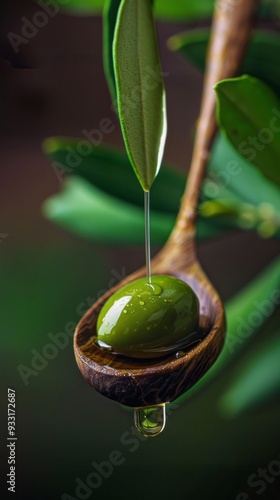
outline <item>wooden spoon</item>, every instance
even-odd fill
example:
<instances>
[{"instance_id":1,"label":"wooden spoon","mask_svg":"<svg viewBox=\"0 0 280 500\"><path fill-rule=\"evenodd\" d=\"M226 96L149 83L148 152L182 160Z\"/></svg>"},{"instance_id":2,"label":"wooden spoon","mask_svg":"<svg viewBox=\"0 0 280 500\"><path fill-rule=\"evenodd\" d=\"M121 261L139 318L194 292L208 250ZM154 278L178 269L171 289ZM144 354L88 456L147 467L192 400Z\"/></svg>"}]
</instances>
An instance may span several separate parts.
<instances>
[{"instance_id":1,"label":"wooden spoon","mask_svg":"<svg viewBox=\"0 0 280 500\"><path fill-rule=\"evenodd\" d=\"M211 40L208 53L207 65L201 109L197 130L192 161L186 189L175 226L168 241L161 251L152 261L152 274L163 274L176 276L190 285L200 300L200 327L204 334L201 341L185 352L174 353L164 358L138 360L114 355L109 352L102 351L95 345L97 316L102 306L111 294L128 282L144 276L146 272L144 268L132 274L103 296L91 307L78 324L74 338L74 349L77 363L84 378L99 393L124 405L136 408L149 407L173 401L195 384L212 365L221 351L224 342L225 326L224 308L220 298L202 270L196 257L195 244L197 208L200 188L216 129L215 118L215 95L212 86L220 80L236 75L245 52L250 35L257 0L221 0L216 3Z\"/></svg>"}]
</instances>

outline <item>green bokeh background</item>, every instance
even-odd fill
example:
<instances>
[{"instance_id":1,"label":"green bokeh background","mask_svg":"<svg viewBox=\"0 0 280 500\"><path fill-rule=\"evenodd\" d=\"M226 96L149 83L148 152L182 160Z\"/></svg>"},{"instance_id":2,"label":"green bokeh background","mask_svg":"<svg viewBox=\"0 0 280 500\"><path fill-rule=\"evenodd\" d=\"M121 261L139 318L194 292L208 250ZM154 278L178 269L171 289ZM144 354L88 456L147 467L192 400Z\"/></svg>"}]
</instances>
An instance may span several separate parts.
<instances>
[{"instance_id":1,"label":"green bokeh background","mask_svg":"<svg viewBox=\"0 0 280 500\"><path fill-rule=\"evenodd\" d=\"M111 105L102 69L100 18L75 18L59 14L13 57L18 67L12 68L7 60L1 60L0 66L3 77L1 87L1 218L0 233L8 236L0 239L1 327L1 473L6 497L7 451L6 447L7 427L6 407L8 386L16 390L17 418L17 498L35 500L62 499L65 492L75 498L76 477L86 480L89 473L95 471L90 463L107 461L111 451L118 450L125 460L91 495L83 497L93 499L132 498L136 500L159 498L234 500L241 491L247 492L251 500L259 498L255 490L248 487L247 478L261 467L266 468L272 460L280 460L279 431L280 409L275 400L268 402L265 408L253 410L234 419L228 419L218 410L217 399L232 377L226 376L174 410L168 419L166 430L160 437L145 442L132 435L130 445L122 442L133 425L131 412L95 393L82 379L75 363L71 340L38 375L29 377L27 387L17 371L20 364L31 368L32 348L40 353L50 341L48 334L62 332L69 321L78 322L80 315L77 309L81 303L94 301L108 286L114 272L127 274L144 263L143 248L110 248L80 240L45 221L40 212L42 201L59 189L59 183L51 166L41 151L41 140L50 135L70 135L79 137L83 128L94 128L106 115L116 122L116 130L110 137L109 144L122 146L122 139ZM196 117L200 99L201 77L192 67L185 66L164 48L166 38L179 30L179 26L159 24L161 50L166 71L171 75L166 79L168 99L169 133L165 159L183 169L189 164L192 142L190 132ZM229 298L280 252L278 243L262 241L253 233L235 233L220 241L214 241L199 246L199 253L203 266L225 301ZM19 32L21 16L31 17L37 8L31 1L8 2L2 19L3 33ZM279 499L280 480L278 476L260 497L264 500ZM261 350L265 332L260 332L255 349ZM246 350L234 367L236 373L242 359L246 360Z\"/></svg>"}]
</instances>

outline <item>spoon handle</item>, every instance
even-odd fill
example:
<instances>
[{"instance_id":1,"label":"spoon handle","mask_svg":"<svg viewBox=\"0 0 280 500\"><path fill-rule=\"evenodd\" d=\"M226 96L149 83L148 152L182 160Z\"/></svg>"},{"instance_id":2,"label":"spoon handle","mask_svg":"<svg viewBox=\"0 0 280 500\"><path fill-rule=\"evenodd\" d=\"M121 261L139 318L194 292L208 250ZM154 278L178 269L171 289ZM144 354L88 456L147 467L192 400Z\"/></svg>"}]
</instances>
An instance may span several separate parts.
<instances>
[{"instance_id":1,"label":"spoon handle","mask_svg":"<svg viewBox=\"0 0 280 500\"><path fill-rule=\"evenodd\" d=\"M200 188L208 161L211 147L216 131L215 108L216 104L215 93L213 89L214 84L223 79L236 76L243 59L249 41L258 0L216 0L211 32L211 36L208 51L202 98L191 165L185 192L182 201L181 207L176 224L171 236L171 241L177 245L190 243L190 239L194 240L196 229L197 208Z\"/></svg>"}]
</instances>

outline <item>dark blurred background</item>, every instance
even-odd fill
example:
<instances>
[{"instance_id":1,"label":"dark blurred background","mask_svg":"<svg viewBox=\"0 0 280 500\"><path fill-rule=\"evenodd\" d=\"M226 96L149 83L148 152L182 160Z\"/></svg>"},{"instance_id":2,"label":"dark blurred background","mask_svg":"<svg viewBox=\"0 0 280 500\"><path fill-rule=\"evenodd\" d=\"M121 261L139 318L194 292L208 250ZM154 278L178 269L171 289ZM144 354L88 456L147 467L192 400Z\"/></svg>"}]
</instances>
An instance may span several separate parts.
<instances>
[{"instance_id":1,"label":"dark blurred background","mask_svg":"<svg viewBox=\"0 0 280 500\"><path fill-rule=\"evenodd\" d=\"M85 490L79 498L132 498L136 499L169 498L228 500L237 499L240 492L247 492L251 500L259 497L254 489L248 490L247 477L275 459L280 459L279 428L280 410L273 405L230 421L221 416L213 403L225 381L220 380L206 391L176 409L168 419L166 431L157 439L145 442L132 435L132 413L94 392L82 379L74 361L71 337L68 344L36 374L30 374L25 384L19 372L19 364L30 368L35 349L39 354L50 341L49 333L64 332L68 322L77 323L86 302L91 303L107 287L114 273L129 273L144 263L144 248L113 248L79 239L46 221L41 214L42 201L60 189L59 180L41 148L42 140L51 135L80 137L82 129L96 128L102 118L109 117L117 127L108 137L109 144L123 147L121 135L116 116L111 110L111 103L102 67L102 23L100 17L76 17L59 13L15 54L7 37L8 32L20 33L23 15L30 20L38 9L36 4L28 0L2 1L1 22L0 97L1 213L0 218L1 348L1 481L5 498L11 496L6 487L7 461L7 387L16 389L16 426L18 438L16 456L16 498L35 500L76 498L76 477L84 481L94 469L91 464L107 461L113 449L119 451L124 460L92 493ZM191 155L193 126L198 113L202 82L201 75L166 50L166 38L183 29L184 25L159 23L158 28L163 67L170 75L166 77L169 129L165 158L185 171L188 167ZM235 232L225 238L199 245L199 254L202 264L224 300L228 299L279 253L279 244L262 240L250 232ZM280 477L268 485L261 498L272 500L279 498Z\"/></svg>"}]
</instances>

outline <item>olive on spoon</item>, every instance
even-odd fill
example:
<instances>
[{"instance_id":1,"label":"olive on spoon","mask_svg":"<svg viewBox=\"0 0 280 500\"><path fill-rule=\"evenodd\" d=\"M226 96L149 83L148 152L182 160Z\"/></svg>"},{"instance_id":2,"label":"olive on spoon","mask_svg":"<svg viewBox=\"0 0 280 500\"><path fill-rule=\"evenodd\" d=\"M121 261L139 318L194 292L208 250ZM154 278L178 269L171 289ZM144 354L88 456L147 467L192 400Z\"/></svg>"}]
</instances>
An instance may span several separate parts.
<instances>
[{"instance_id":1,"label":"olive on spoon","mask_svg":"<svg viewBox=\"0 0 280 500\"><path fill-rule=\"evenodd\" d=\"M185 341L180 347L175 343L162 357L156 356L128 356L126 351L121 357L115 354L112 344L108 349L100 349L98 338L102 342L97 326L100 311L113 294L137 280L145 278L146 274L145 268L135 272L101 297L87 312L79 322L74 337L74 348L76 360L83 377L97 391L103 395L122 404L136 409L135 422L140 432L148 436L155 436L163 430L165 423L165 404L173 401L194 385L210 368L218 356L223 346L225 331L225 318L223 305L219 296L203 271L197 259L195 244L197 208L200 189L216 129L214 84L223 79L235 76L242 61L250 35L257 0L241 1L229 11L229 5L223 0L216 2L210 45L208 53L201 108L197 128L194 149L187 185L175 226L165 246L152 260L152 281L159 276L171 276L187 284L198 298L199 304L199 318L194 343ZM119 344L117 351L122 348Z\"/></svg>"},{"instance_id":2,"label":"olive on spoon","mask_svg":"<svg viewBox=\"0 0 280 500\"><path fill-rule=\"evenodd\" d=\"M199 335L198 331L199 303L195 294L187 283L172 276L160 275L154 275L148 281L146 277L129 283L115 292L105 303L98 317L97 324L97 344L103 349L113 352L114 354L137 358L152 358L164 356L196 341Z\"/></svg>"}]
</instances>

